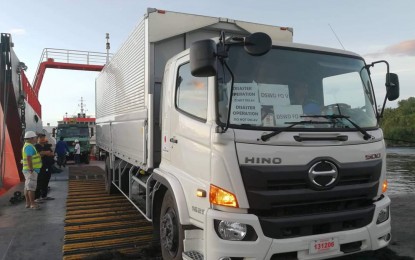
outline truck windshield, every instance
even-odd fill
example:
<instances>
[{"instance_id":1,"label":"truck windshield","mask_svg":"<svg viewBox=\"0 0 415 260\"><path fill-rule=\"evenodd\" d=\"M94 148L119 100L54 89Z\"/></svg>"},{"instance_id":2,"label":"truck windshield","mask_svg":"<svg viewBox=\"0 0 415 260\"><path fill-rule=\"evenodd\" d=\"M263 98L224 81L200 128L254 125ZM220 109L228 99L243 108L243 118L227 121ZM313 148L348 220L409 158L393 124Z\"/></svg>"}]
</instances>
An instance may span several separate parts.
<instances>
[{"instance_id":1,"label":"truck windshield","mask_svg":"<svg viewBox=\"0 0 415 260\"><path fill-rule=\"evenodd\" d=\"M293 122L307 120L307 116L315 120L325 120L328 124L297 124L291 128L356 128L350 121L363 128L372 128L377 127L373 93L370 79L363 60L357 57L346 56L329 53L283 48L274 48L264 56L251 56L245 52L241 46L232 46L229 50L228 64L234 74L234 88L230 120L230 126L236 128L282 128ZM228 104L230 93L231 79L230 75L226 69L220 67L218 75L218 91L217 95L218 103L218 114L220 123L226 123L228 111ZM341 115L351 119L339 118L328 120L317 115Z\"/></svg>"},{"instance_id":2,"label":"truck windshield","mask_svg":"<svg viewBox=\"0 0 415 260\"><path fill-rule=\"evenodd\" d=\"M88 127L81 127L83 128L77 127L66 127L64 128L58 128L57 133L58 136L62 136L66 138L69 137L89 137L89 131Z\"/></svg>"}]
</instances>

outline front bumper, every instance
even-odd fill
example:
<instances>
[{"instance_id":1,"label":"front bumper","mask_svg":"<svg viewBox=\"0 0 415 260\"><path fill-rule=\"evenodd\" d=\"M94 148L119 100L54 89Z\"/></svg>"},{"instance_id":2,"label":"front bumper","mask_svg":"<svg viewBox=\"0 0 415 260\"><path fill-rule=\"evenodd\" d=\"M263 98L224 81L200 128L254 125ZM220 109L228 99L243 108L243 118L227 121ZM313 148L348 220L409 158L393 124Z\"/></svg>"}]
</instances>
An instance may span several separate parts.
<instances>
[{"instance_id":1,"label":"front bumper","mask_svg":"<svg viewBox=\"0 0 415 260\"><path fill-rule=\"evenodd\" d=\"M248 259L270 259L275 255L287 253L291 255L297 255L297 259L325 259L340 256L347 254L339 249L334 251L317 254L310 254L309 248L312 241L330 238L337 238L341 248L343 245L355 242L361 242L360 250L355 252L372 250L376 250L386 246L390 240L386 241L382 238L391 233L390 217L384 222L377 225L376 223L380 210L390 205L390 198L385 195L382 199L374 203L376 208L373 218L370 224L364 227L352 230L316 235L284 239L273 239L265 236L263 232L257 216L249 214L240 214L230 213L213 210L208 210L207 214L206 239L206 248L205 259L219 259L222 257L240 257ZM219 238L214 229L214 219L233 221L243 223L253 227L258 237L256 241L227 241Z\"/></svg>"}]
</instances>

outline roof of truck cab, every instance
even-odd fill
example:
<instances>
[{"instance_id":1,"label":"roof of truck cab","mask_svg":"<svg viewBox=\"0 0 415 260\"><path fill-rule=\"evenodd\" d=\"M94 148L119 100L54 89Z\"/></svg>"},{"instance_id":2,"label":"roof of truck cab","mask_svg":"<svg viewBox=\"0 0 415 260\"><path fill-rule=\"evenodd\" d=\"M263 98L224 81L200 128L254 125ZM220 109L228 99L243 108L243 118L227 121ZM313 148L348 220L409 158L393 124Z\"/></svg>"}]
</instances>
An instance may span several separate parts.
<instances>
[{"instance_id":1,"label":"roof of truck cab","mask_svg":"<svg viewBox=\"0 0 415 260\"><path fill-rule=\"evenodd\" d=\"M77 127L86 127L84 128L90 127L86 124L79 124L75 123L72 123L68 124L60 124L59 123L58 128L62 128Z\"/></svg>"},{"instance_id":2,"label":"roof of truck cab","mask_svg":"<svg viewBox=\"0 0 415 260\"><path fill-rule=\"evenodd\" d=\"M349 51L340 49L325 47L313 45L303 44L297 43L281 42L273 41L273 47L291 48L292 49L304 50L314 52L318 52L329 53L333 54L349 56L358 58L362 59L362 56L356 53ZM190 48L189 48L174 56L170 59L172 60L188 55L190 52ZM215 41L218 42L218 38L214 38Z\"/></svg>"},{"instance_id":3,"label":"roof of truck cab","mask_svg":"<svg viewBox=\"0 0 415 260\"><path fill-rule=\"evenodd\" d=\"M321 46L304 44L298 43L278 42L273 42L273 46L276 47L283 47L297 49L302 49L310 51L322 52L338 54L343 55L352 56L360 58L363 58L359 54L349 51L340 49L325 47Z\"/></svg>"}]
</instances>

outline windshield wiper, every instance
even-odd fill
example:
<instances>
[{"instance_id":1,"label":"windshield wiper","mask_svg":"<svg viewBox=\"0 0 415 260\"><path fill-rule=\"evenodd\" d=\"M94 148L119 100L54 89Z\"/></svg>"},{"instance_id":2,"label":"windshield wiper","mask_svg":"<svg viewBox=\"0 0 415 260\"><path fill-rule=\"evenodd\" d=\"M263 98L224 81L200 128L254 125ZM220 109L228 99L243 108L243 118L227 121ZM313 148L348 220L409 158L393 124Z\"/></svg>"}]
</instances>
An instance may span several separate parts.
<instances>
[{"instance_id":1,"label":"windshield wiper","mask_svg":"<svg viewBox=\"0 0 415 260\"><path fill-rule=\"evenodd\" d=\"M321 121L307 120L307 121L289 122L285 122L285 124L290 124L290 125L286 127L279 130L274 131L270 133L262 135L258 140L259 142L259 139L263 141L266 141L272 137L278 135L278 134L287 130L297 125L308 124L327 124L332 122L330 122L324 121L326 122Z\"/></svg>"},{"instance_id":2,"label":"windshield wiper","mask_svg":"<svg viewBox=\"0 0 415 260\"><path fill-rule=\"evenodd\" d=\"M357 124L351 120L349 116L332 114L334 115L314 115L300 116L303 117L317 118L334 119L336 120L341 119L345 119L354 126L357 130L363 134L363 139L366 140L372 139L375 138Z\"/></svg>"}]
</instances>

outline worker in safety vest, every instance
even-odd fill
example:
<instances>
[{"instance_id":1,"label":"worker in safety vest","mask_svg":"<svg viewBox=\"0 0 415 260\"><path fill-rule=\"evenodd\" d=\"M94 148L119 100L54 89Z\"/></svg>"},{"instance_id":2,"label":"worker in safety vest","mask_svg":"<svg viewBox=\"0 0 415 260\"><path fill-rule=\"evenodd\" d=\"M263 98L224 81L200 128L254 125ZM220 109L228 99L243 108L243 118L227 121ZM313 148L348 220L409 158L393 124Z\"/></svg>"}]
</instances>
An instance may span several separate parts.
<instances>
[{"instance_id":1,"label":"worker in safety vest","mask_svg":"<svg viewBox=\"0 0 415 260\"><path fill-rule=\"evenodd\" d=\"M24 191L26 200L26 208L35 209L39 209L39 206L34 202L37 183L38 172L39 173L42 166L41 156L37 151L34 145L37 141L37 136L35 132L31 131L26 131L24 138L25 142L22 151L23 173L25 177L25 187Z\"/></svg>"}]
</instances>

